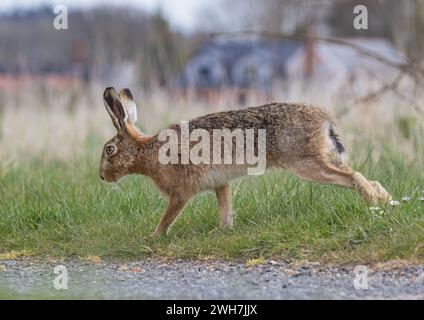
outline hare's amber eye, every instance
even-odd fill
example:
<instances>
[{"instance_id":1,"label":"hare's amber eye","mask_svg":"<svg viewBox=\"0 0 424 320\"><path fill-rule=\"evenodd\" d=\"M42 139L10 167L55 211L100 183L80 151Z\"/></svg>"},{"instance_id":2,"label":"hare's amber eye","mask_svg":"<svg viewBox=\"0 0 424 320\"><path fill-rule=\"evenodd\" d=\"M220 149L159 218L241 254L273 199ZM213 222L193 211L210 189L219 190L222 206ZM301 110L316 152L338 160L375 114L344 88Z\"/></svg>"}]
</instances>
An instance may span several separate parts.
<instances>
[{"instance_id":1,"label":"hare's amber eye","mask_svg":"<svg viewBox=\"0 0 424 320\"><path fill-rule=\"evenodd\" d=\"M114 146L107 146L106 149L106 154L110 155L114 152L115 148Z\"/></svg>"}]
</instances>

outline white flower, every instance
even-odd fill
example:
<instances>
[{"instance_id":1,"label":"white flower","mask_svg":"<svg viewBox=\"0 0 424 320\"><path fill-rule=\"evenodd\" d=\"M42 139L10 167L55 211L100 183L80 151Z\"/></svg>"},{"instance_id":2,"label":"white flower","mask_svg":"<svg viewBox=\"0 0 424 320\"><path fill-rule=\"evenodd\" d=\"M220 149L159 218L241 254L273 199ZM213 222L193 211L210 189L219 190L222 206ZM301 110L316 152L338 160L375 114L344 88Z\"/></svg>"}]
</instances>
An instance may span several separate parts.
<instances>
[{"instance_id":1,"label":"white flower","mask_svg":"<svg viewBox=\"0 0 424 320\"><path fill-rule=\"evenodd\" d=\"M424 197L420 197L419 199L420 201L424 201Z\"/></svg>"},{"instance_id":2,"label":"white flower","mask_svg":"<svg viewBox=\"0 0 424 320\"><path fill-rule=\"evenodd\" d=\"M377 206L373 207L369 207L369 210L373 212L378 210L381 208Z\"/></svg>"},{"instance_id":3,"label":"white flower","mask_svg":"<svg viewBox=\"0 0 424 320\"><path fill-rule=\"evenodd\" d=\"M410 201L411 197L407 196L403 196L402 199L402 201L406 202Z\"/></svg>"},{"instance_id":4,"label":"white flower","mask_svg":"<svg viewBox=\"0 0 424 320\"><path fill-rule=\"evenodd\" d=\"M399 206L400 204L400 202L396 200L390 200L389 203L389 205L394 206Z\"/></svg>"}]
</instances>

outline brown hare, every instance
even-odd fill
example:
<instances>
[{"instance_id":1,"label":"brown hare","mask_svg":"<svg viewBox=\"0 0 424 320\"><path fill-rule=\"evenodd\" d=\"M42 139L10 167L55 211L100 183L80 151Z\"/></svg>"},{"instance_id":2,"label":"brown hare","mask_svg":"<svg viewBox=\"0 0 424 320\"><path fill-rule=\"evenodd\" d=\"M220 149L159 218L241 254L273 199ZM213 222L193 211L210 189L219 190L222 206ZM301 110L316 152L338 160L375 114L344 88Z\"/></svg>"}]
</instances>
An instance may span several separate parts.
<instances>
[{"instance_id":1,"label":"brown hare","mask_svg":"<svg viewBox=\"0 0 424 320\"><path fill-rule=\"evenodd\" d=\"M266 168L276 167L290 170L302 179L325 184L332 184L356 190L369 204L386 203L392 198L378 181L369 181L360 173L355 171L344 162L343 157L345 150L337 134L334 119L324 111L314 106L289 103L272 103L261 106L210 114L196 118L188 122L190 132L196 129L202 129L211 136L216 129L241 130L246 133L249 128L257 131L265 129L266 142L265 146ZM178 163L163 164L159 158L161 148L168 142L161 139L160 133L151 136L143 134L134 126L137 119L136 105L128 88L117 94L114 88L107 88L104 93L104 103L113 123L117 129L117 135L105 144L102 155L99 172L101 179L111 182L116 181L128 174L141 174L150 177L169 201L168 205L153 235L165 234L185 205L195 194L207 190L215 190L220 212L222 228L233 227L233 213L231 203L231 192L228 184L231 180L247 174L247 169L253 165L238 162L233 164L223 163ZM177 140L173 143L182 146L182 125L176 124L168 128L177 131ZM259 140L254 143L255 152L259 154ZM182 148L177 152L180 161L182 156ZM229 142L235 146L235 141Z\"/></svg>"}]
</instances>

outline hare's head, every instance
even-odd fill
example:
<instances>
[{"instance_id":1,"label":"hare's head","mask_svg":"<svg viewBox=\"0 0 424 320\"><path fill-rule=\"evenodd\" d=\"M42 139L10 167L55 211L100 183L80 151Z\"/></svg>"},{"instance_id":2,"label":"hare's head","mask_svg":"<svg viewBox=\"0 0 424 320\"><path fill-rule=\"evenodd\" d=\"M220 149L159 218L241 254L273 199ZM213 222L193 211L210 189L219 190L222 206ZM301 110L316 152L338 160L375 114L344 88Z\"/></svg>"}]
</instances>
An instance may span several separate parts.
<instances>
[{"instance_id":1,"label":"hare's head","mask_svg":"<svg viewBox=\"0 0 424 320\"><path fill-rule=\"evenodd\" d=\"M134 172L134 167L139 149L141 133L135 126L137 118L137 113L136 106L131 93L129 89L122 89L118 96L114 88L107 88L104 93L104 103L113 123L117 130L117 134L104 145L99 171L100 178L109 182L117 181L124 176Z\"/></svg>"}]
</instances>

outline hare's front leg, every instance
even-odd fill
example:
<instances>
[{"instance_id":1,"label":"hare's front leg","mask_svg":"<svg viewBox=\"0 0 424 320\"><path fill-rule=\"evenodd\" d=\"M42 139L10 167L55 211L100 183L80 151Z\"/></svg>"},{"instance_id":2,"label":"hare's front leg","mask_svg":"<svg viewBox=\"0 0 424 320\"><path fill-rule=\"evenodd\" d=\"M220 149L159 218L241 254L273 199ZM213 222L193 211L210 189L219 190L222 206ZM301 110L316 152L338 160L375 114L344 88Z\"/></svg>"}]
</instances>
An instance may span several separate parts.
<instances>
[{"instance_id":1,"label":"hare's front leg","mask_svg":"<svg viewBox=\"0 0 424 320\"><path fill-rule=\"evenodd\" d=\"M151 236L159 236L167 233L168 230L178 215L182 210L187 202L187 200L183 198L177 197L171 197L168 204L167 208L154 232Z\"/></svg>"},{"instance_id":2,"label":"hare's front leg","mask_svg":"<svg viewBox=\"0 0 424 320\"><path fill-rule=\"evenodd\" d=\"M228 185L224 185L215 189L217 199L220 211L221 222L220 226L224 229L226 228L231 229L233 226L233 214L231 202L231 191L229 186Z\"/></svg>"}]
</instances>

